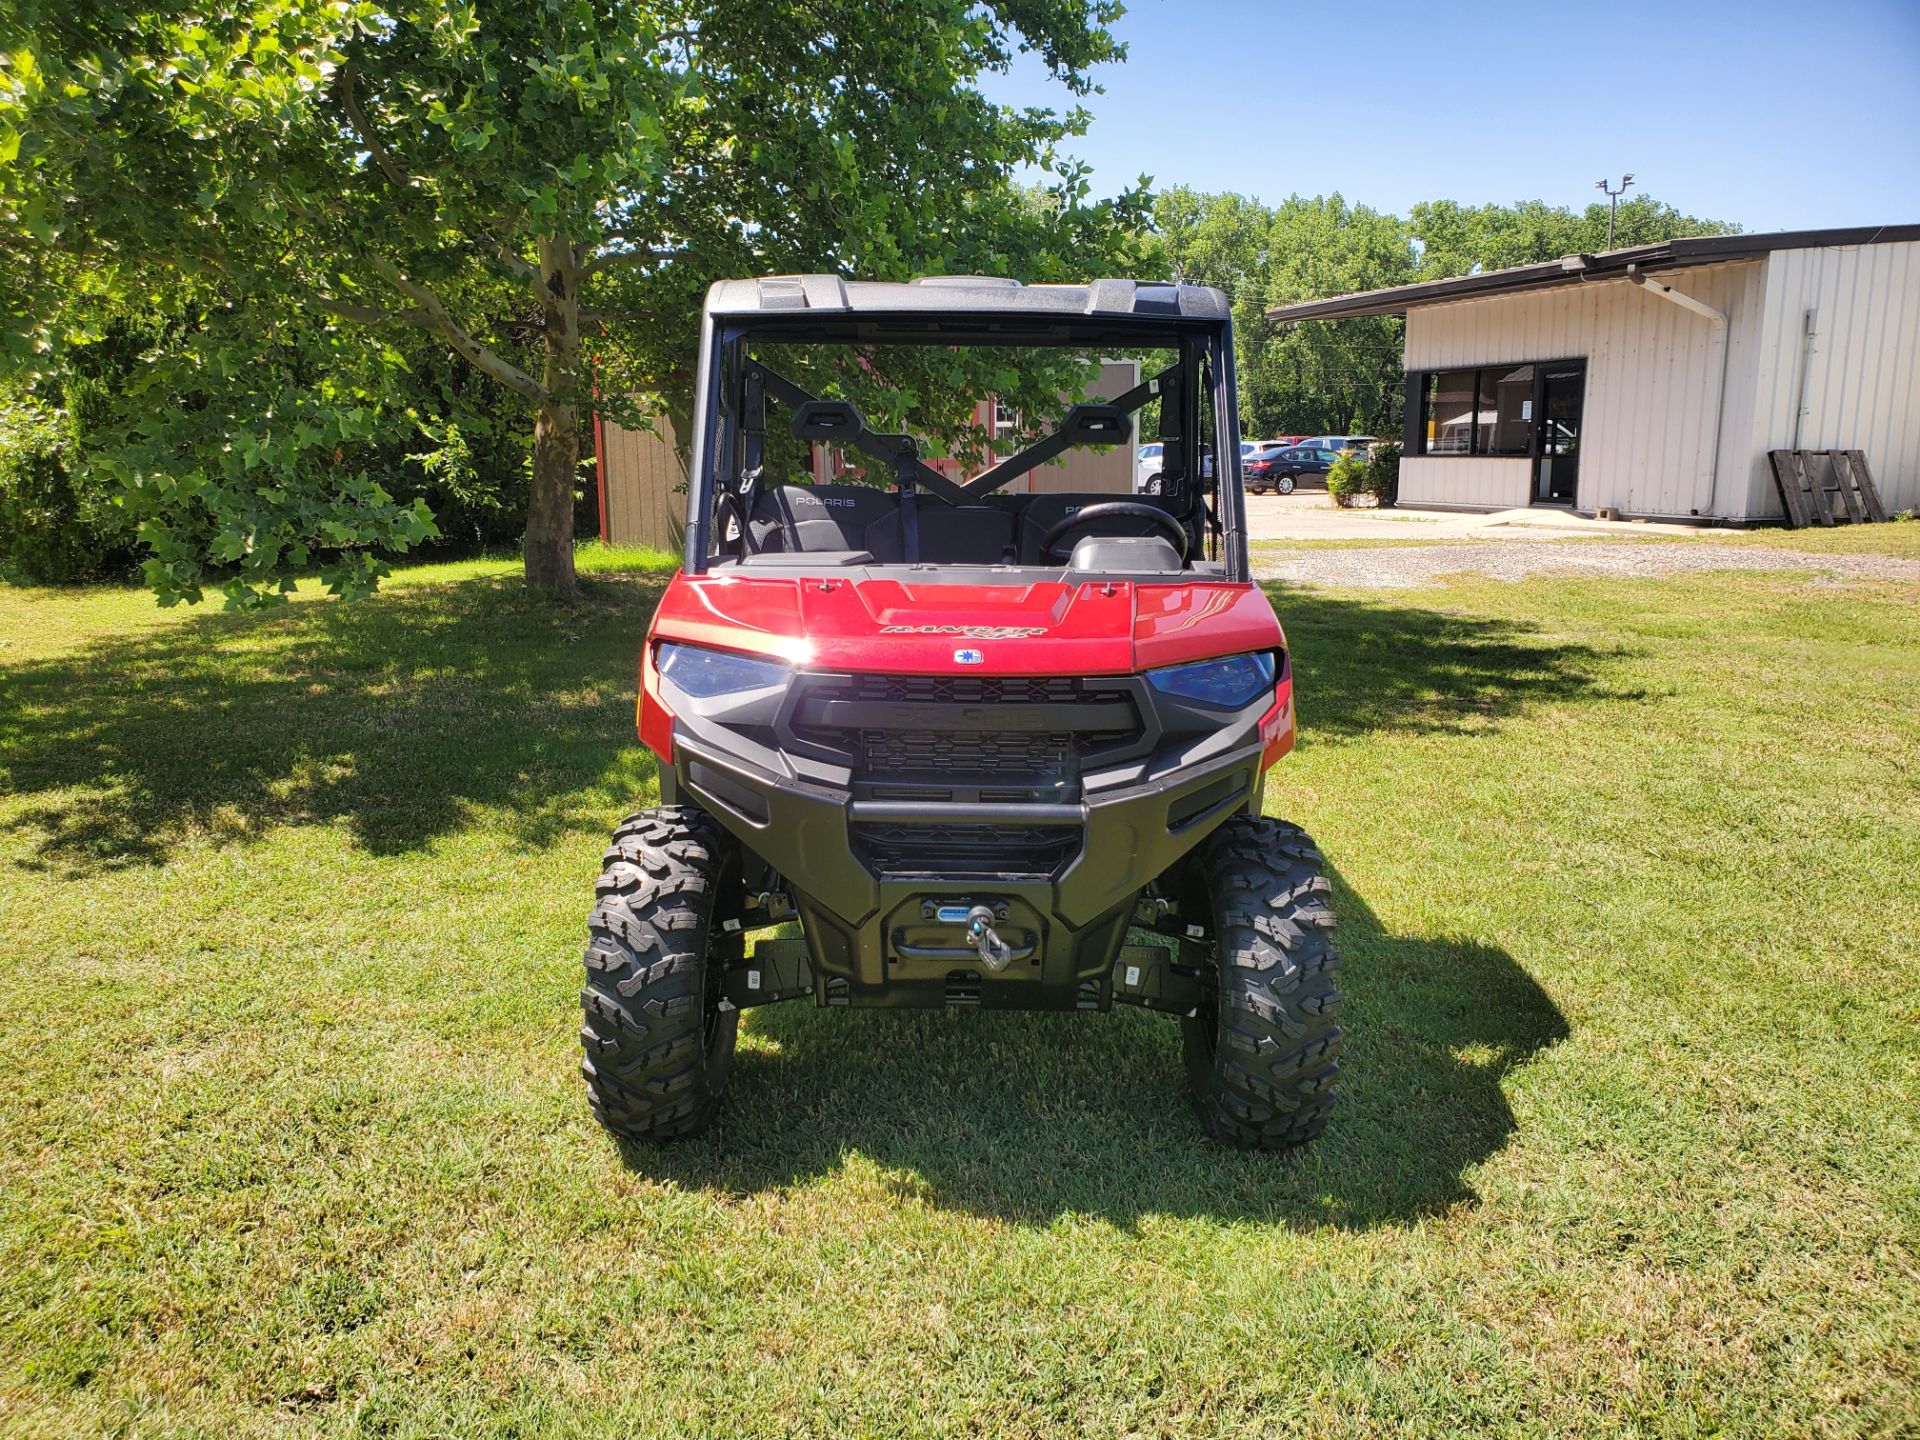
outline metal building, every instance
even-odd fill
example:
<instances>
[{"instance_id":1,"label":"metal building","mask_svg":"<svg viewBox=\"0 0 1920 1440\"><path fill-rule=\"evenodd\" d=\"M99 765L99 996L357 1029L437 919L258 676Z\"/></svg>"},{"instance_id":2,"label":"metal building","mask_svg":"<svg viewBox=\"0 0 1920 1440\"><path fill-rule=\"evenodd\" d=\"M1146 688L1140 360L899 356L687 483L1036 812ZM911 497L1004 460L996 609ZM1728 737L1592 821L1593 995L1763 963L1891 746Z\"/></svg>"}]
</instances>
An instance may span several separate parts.
<instances>
[{"instance_id":1,"label":"metal building","mask_svg":"<svg viewBox=\"0 0 1920 1440\"><path fill-rule=\"evenodd\" d=\"M1287 306L1268 312L1275 323L1405 314L1407 397L1400 503L1406 506L1484 510L1546 504L1639 517L1749 522L1783 514L1766 455L1773 449L1863 450L1888 511L1920 506L1920 225L1686 239Z\"/></svg>"}]
</instances>

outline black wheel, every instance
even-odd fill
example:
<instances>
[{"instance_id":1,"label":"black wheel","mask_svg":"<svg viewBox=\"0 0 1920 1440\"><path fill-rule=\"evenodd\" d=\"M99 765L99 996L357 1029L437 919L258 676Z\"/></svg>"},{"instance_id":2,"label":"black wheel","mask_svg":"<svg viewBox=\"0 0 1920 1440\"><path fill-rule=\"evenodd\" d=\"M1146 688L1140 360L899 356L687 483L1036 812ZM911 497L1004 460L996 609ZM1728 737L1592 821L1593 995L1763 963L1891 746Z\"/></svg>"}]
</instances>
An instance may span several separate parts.
<instances>
[{"instance_id":1,"label":"black wheel","mask_svg":"<svg viewBox=\"0 0 1920 1440\"><path fill-rule=\"evenodd\" d=\"M1275 481L1275 487L1280 495L1289 495L1293 493L1296 487L1295 477L1291 475L1282 475Z\"/></svg>"},{"instance_id":2,"label":"black wheel","mask_svg":"<svg viewBox=\"0 0 1920 1440\"><path fill-rule=\"evenodd\" d=\"M1201 1120L1214 1139L1248 1148L1277 1149L1301 1144L1324 1130L1332 1103L1341 1033L1335 1022L1339 1001L1331 890L1318 849L1300 828L1277 820L1237 817L1223 825L1205 844L1201 858L1213 919L1215 967L1196 1015L1183 1020L1186 1067Z\"/></svg>"},{"instance_id":3,"label":"black wheel","mask_svg":"<svg viewBox=\"0 0 1920 1440\"><path fill-rule=\"evenodd\" d=\"M614 832L597 885L585 958L583 1069L593 1113L618 1138L659 1140L698 1134L712 1122L724 1092L736 1043L738 1012L724 1000L722 978L727 957L740 942L714 934L720 920L741 910L737 855L731 842L706 813L685 806L652 808L629 818Z\"/></svg>"}]
</instances>

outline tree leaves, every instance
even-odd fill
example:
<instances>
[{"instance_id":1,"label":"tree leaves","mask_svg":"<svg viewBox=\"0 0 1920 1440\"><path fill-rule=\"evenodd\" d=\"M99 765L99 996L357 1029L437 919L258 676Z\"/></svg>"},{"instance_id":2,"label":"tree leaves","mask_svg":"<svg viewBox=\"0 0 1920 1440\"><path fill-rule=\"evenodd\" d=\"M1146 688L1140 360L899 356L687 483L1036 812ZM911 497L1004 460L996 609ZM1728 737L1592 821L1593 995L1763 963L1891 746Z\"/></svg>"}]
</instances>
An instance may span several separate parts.
<instances>
[{"instance_id":1,"label":"tree leaves","mask_svg":"<svg viewBox=\"0 0 1920 1440\"><path fill-rule=\"evenodd\" d=\"M186 322L156 349L97 461L116 468L151 555L148 577L164 600L198 599L214 570L233 603L267 603L318 556L343 594L378 580L376 552L405 548L432 533L423 510L395 504L355 461L406 409L378 333L350 341L342 323L419 326L478 368L544 404L575 406L598 384L646 394L669 410L689 404L699 295L718 276L814 269L895 277L936 270L982 270L1044 280L1126 267L1145 194L1090 203L1084 171L1057 153L1086 117L989 103L974 82L1031 49L1071 93L1087 93L1090 69L1121 54L1105 28L1119 8L1105 0L1015 0L971 7L948 0L815 0L804 8L734 0L514 0L490 6L338 0L135 0L115 6L16 0L0 95L0 281L11 366L55 366L76 315L161 294ZM1050 178L1043 194L1016 192L1009 177L1024 165ZM581 304L610 318L579 330ZM597 270L589 262L608 251L632 258Z\"/></svg>"}]
</instances>

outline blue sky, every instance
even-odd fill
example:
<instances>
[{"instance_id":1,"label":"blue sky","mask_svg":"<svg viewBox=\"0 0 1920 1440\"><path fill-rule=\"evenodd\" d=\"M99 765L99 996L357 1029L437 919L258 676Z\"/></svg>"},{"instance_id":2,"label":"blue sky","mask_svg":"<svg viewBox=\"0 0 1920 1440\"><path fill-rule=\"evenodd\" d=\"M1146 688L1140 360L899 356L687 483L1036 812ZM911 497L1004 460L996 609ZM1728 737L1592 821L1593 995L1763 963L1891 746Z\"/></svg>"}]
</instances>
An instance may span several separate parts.
<instances>
[{"instance_id":1,"label":"blue sky","mask_svg":"<svg viewBox=\"0 0 1920 1440\"><path fill-rule=\"evenodd\" d=\"M1593 181L1632 170L1640 188L1690 214L1735 222L1752 231L1920 221L1920 0L1560 5L1548 0L1525 4L1261 3L1257 0L1133 0L1115 32L1131 47L1127 63L1097 73L1106 93L1089 98L1093 128L1071 148L1094 166L1097 191L1112 194L1144 170L1159 184L1238 190L1267 200L1340 191L1349 201L1403 214L1415 200L1444 197L1472 203L1540 199L1577 208L1600 198ZM999 100L1065 105L1071 98L1028 59L986 87Z\"/></svg>"}]
</instances>

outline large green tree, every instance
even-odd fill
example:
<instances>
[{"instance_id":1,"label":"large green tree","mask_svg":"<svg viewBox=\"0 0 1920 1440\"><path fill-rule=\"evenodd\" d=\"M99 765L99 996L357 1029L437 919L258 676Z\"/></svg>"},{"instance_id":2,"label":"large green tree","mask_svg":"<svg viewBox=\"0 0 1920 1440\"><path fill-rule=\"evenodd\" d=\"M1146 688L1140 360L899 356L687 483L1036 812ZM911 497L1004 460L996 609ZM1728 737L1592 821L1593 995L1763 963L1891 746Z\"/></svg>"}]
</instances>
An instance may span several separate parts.
<instances>
[{"instance_id":1,"label":"large green tree","mask_svg":"<svg viewBox=\"0 0 1920 1440\"><path fill-rule=\"evenodd\" d=\"M1596 253L1608 248L1608 206L1595 203L1578 212L1536 200L1507 205L1463 206L1451 201L1421 202L1411 208L1406 228L1419 247L1418 279L1435 279L1550 260L1577 253ZM1613 242L1617 249L1686 237L1730 233L1740 227L1687 215L1644 193L1619 205Z\"/></svg>"},{"instance_id":2,"label":"large green tree","mask_svg":"<svg viewBox=\"0 0 1920 1440\"><path fill-rule=\"evenodd\" d=\"M1072 94L1087 93L1091 68L1121 55L1106 26L1119 10L1112 0L808 0L496 0L414 5L366 0L14 0L0 21L0 300L15 365L42 365L117 309L166 313L174 342L154 353L143 413L133 392L117 459L162 598L197 598L208 565L235 566L228 596L245 602L277 593L289 570L326 551L339 589L363 588L381 573L378 551L425 535L432 520L350 466L355 449L390 411L395 332L427 333L521 407L533 434L524 558L529 585L547 594L573 594L572 519L583 404L639 392L672 411L687 405L700 293L716 275L811 269L901 277L926 269L978 270L1052 279L1122 252L1140 196L1091 203L1084 172L1058 152L1086 114L992 104L975 82L1031 50ZM1009 183L1023 166L1047 176L1042 204ZM201 378L194 406L154 404L192 376Z\"/></svg>"},{"instance_id":3,"label":"large green tree","mask_svg":"<svg viewBox=\"0 0 1920 1440\"><path fill-rule=\"evenodd\" d=\"M1191 282L1217 285L1228 295L1234 314L1243 430L1248 436L1345 429L1357 422L1372 431L1390 421L1391 389L1399 374L1399 321L1293 327L1275 334L1264 317L1268 306L1290 299L1374 288L1412 278L1417 257L1402 220L1346 201L1340 197L1291 197L1273 208L1234 193L1202 194L1176 186L1158 194L1154 207L1155 239L1168 272Z\"/></svg>"}]
</instances>

